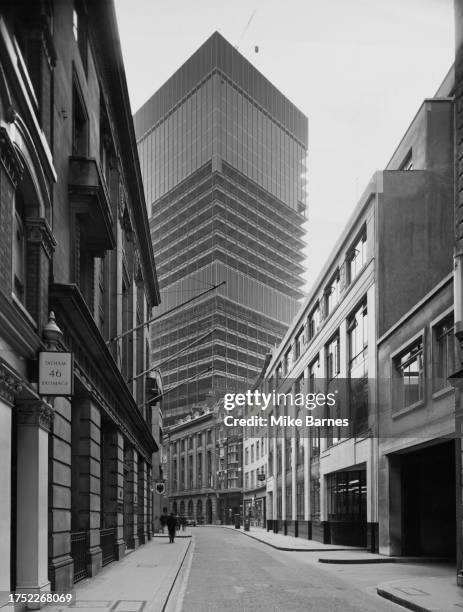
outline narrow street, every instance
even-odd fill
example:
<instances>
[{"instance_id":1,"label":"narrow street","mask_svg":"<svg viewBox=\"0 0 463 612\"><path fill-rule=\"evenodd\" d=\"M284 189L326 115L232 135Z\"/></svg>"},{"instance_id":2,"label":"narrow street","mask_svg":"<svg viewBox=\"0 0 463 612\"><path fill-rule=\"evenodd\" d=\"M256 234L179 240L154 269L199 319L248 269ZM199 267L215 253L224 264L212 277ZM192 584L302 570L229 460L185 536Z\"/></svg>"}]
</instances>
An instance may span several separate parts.
<instances>
[{"instance_id":1,"label":"narrow street","mask_svg":"<svg viewBox=\"0 0 463 612\"><path fill-rule=\"evenodd\" d=\"M282 552L228 529L210 527L195 529L193 554L189 570L184 577L184 583L177 595L176 610L185 612L248 611L283 611L287 612L310 611L316 612L389 611L401 609L393 604L355 588L326 570L299 560L297 556L313 553L288 553Z\"/></svg>"}]
</instances>

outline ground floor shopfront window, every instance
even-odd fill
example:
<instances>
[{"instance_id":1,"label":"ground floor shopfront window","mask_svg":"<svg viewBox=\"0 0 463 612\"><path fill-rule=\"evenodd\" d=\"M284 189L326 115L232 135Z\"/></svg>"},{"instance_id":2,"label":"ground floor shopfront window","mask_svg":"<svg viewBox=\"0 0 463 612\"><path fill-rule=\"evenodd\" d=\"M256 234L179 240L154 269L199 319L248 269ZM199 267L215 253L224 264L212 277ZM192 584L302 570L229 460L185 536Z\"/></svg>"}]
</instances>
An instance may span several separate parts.
<instances>
[{"instance_id":1,"label":"ground floor shopfront window","mask_svg":"<svg viewBox=\"0 0 463 612\"><path fill-rule=\"evenodd\" d=\"M328 516L329 520L342 521L366 521L366 470L358 470L332 473L327 476L328 504Z\"/></svg>"},{"instance_id":2,"label":"ground floor shopfront window","mask_svg":"<svg viewBox=\"0 0 463 612\"><path fill-rule=\"evenodd\" d=\"M367 508L366 469L360 470L347 471L332 473L327 476L327 486L328 520L330 524L331 544L356 545L364 546L366 541L366 522Z\"/></svg>"}]
</instances>

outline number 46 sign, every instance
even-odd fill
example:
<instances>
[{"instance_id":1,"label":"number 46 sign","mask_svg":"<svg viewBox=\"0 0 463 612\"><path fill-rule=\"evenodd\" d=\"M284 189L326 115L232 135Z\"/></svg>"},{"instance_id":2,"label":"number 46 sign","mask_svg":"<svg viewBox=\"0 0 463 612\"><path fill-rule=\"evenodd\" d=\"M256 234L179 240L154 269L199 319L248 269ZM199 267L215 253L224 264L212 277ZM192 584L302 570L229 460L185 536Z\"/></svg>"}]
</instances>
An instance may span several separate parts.
<instances>
[{"instance_id":1,"label":"number 46 sign","mask_svg":"<svg viewBox=\"0 0 463 612\"><path fill-rule=\"evenodd\" d=\"M72 353L58 352L41 352L39 355L39 394L51 396L71 396L73 393L73 357Z\"/></svg>"}]
</instances>

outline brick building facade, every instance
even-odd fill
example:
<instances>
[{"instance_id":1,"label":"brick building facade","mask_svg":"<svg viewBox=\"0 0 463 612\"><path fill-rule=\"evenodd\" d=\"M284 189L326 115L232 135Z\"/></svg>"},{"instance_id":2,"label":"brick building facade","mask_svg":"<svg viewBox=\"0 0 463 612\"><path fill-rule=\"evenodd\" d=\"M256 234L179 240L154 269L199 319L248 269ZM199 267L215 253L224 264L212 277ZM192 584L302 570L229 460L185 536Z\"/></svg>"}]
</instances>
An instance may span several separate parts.
<instances>
[{"instance_id":1,"label":"brick building facade","mask_svg":"<svg viewBox=\"0 0 463 612\"><path fill-rule=\"evenodd\" d=\"M69 591L76 580L96 574L103 565L122 556L126 547L133 548L150 538L152 498L150 492L152 456L158 450L151 431L151 407L146 396L160 396L156 380L147 387L144 373L149 367L149 337L144 323L160 299L113 1L43 0L35 2L2 2L0 9L0 388L1 473L0 532L3 553L0 562L0 591ZM38 353L46 348L47 324L52 309L62 333L56 348L74 354L73 396L49 398L38 395Z\"/></svg>"}]
</instances>

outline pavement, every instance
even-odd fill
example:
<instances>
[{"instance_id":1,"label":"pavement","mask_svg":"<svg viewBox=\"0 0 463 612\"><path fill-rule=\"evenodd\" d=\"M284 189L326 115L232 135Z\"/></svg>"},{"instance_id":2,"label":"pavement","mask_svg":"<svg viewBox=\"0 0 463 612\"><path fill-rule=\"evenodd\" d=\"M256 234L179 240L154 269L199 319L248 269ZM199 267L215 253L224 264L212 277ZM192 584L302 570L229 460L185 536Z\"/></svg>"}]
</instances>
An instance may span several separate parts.
<instances>
[{"instance_id":1,"label":"pavement","mask_svg":"<svg viewBox=\"0 0 463 612\"><path fill-rule=\"evenodd\" d=\"M176 579L192 541L190 532L190 537L175 538L175 542L170 544L167 536L159 534L147 543L132 551L121 560L107 565L95 577L82 580L75 585L74 597L70 606L56 605L48 605L43 608L46 612L70 612L74 608L87 612L163 612Z\"/></svg>"},{"instance_id":2,"label":"pavement","mask_svg":"<svg viewBox=\"0 0 463 612\"><path fill-rule=\"evenodd\" d=\"M329 544L323 544L314 540L310 540L288 536L278 533L274 533L263 528L255 527L250 527L249 531L243 531L243 527L239 530L232 526L227 525L223 528L234 530L259 541L278 550L294 552L308 552L306 551L317 552L336 551L349 552L358 551L365 552L365 548L358 548L346 546L341 546Z\"/></svg>"}]
</instances>

